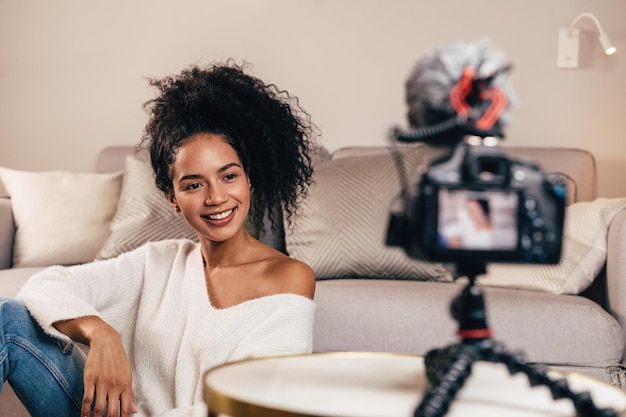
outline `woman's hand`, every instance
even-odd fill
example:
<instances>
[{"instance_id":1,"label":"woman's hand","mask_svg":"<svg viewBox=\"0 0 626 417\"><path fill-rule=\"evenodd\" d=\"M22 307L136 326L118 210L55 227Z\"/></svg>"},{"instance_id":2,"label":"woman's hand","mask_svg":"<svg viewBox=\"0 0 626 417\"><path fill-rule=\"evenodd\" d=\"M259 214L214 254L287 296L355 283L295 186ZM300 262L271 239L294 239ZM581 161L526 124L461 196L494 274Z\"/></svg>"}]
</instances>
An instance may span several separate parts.
<instances>
[{"instance_id":1,"label":"woman's hand","mask_svg":"<svg viewBox=\"0 0 626 417\"><path fill-rule=\"evenodd\" d=\"M81 412L81 416L90 416L93 406L93 416L126 417L137 411L134 401L132 389L132 375L130 366L119 335L112 327L96 316L87 316L76 319L58 322L54 324L57 329L74 340L87 344L90 348L86 359L83 378L84 382L84 394Z\"/></svg>"}]
</instances>

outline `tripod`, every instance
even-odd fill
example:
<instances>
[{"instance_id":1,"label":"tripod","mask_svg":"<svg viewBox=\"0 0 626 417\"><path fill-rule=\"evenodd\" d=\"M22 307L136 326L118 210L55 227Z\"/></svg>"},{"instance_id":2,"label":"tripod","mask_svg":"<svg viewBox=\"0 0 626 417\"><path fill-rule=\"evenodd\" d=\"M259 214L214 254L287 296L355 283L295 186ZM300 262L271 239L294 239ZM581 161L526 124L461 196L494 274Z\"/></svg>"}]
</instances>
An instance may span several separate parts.
<instances>
[{"instance_id":1,"label":"tripod","mask_svg":"<svg viewBox=\"0 0 626 417\"><path fill-rule=\"evenodd\" d=\"M424 397L414 413L414 417L441 417L445 415L456 395L460 390L471 373L472 364L477 361L504 363L511 375L522 372L527 375L531 386L543 385L549 388L554 399L568 398L572 400L578 416L583 417L616 417L617 413L612 409L599 409L594 405L589 392L573 393L564 378L552 380L543 367L528 364L522 354L512 354L507 352L503 345L492 338L487 323L482 289L475 283L476 277L486 272L486 264L478 262L470 262L457 264L457 271L469 278L469 283L453 301L451 307L453 317L459 323L458 334L461 338L460 342L441 349L434 349L427 353L425 362L428 384Z\"/></svg>"}]
</instances>

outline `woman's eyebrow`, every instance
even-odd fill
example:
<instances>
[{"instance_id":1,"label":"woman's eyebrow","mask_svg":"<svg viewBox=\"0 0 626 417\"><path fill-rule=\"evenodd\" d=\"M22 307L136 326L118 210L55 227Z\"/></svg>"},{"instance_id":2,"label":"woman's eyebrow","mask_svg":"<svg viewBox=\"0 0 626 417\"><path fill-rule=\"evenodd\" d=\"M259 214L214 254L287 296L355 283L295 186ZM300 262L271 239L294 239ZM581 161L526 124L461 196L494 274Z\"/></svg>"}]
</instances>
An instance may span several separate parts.
<instances>
[{"instance_id":1,"label":"woman's eyebrow","mask_svg":"<svg viewBox=\"0 0 626 417\"><path fill-rule=\"evenodd\" d=\"M198 179L202 178L202 176L198 174L188 174L190 175L185 175L181 177L178 181L179 183L186 180L194 179Z\"/></svg>"},{"instance_id":2,"label":"woman's eyebrow","mask_svg":"<svg viewBox=\"0 0 626 417\"><path fill-rule=\"evenodd\" d=\"M231 163L225 165L219 169L218 170L219 174L220 173L229 169L233 167L237 167L242 168L241 165L235 162L231 162Z\"/></svg>"}]
</instances>

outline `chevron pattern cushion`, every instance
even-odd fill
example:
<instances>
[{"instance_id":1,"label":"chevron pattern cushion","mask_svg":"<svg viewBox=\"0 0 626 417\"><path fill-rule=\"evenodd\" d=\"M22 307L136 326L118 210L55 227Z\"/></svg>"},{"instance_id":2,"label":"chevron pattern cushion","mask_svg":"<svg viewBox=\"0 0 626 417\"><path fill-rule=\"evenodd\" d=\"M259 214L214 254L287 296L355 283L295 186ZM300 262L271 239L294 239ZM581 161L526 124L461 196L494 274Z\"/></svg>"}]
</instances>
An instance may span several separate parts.
<instances>
[{"instance_id":1,"label":"chevron pattern cushion","mask_svg":"<svg viewBox=\"0 0 626 417\"><path fill-rule=\"evenodd\" d=\"M197 241L197 236L195 232L184 220L181 215L174 212L164 195L157 188L154 181L154 175L150 164L131 156L127 156L119 202L110 227L111 232L105 243L96 256L96 260L109 259L136 248L149 241L184 238Z\"/></svg>"},{"instance_id":2,"label":"chevron pattern cushion","mask_svg":"<svg viewBox=\"0 0 626 417\"><path fill-rule=\"evenodd\" d=\"M294 220L292 227L285 227L285 240L287 251L292 257L302 260L311 266L318 279L347 278L351 277L426 280L451 280L448 271L440 264L412 260L407 257L402 249L389 247L384 244L388 218L388 203L400 192L400 180L394 159L389 152L375 155L331 159L316 166L314 174L315 182L301 208L301 212ZM426 161L427 151L425 146L417 146L403 150L405 172L410 173Z\"/></svg>"}]
</instances>

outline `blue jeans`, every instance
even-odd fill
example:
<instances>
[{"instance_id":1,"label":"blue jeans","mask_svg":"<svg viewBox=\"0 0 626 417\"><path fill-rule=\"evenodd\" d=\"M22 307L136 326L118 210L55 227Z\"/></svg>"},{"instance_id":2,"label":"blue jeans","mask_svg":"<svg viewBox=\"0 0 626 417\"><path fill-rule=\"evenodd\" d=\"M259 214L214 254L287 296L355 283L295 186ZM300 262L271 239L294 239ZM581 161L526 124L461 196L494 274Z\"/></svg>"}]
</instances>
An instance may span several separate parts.
<instances>
[{"instance_id":1,"label":"blue jeans","mask_svg":"<svg viewBox=\"0 0 626 417\"><path fill-rule=\"evenodd\" d=\"M18 300L0 297L0 371L3 377L2 381L8 381L18 397L32 416L80 416L80 412L84 389L83 382L83 373L85 354L80 348L60 341L45 334L38 324L32 318L23 304ZM0 394L3 389L0 384Z\"/></svg>"}]
</instances>

